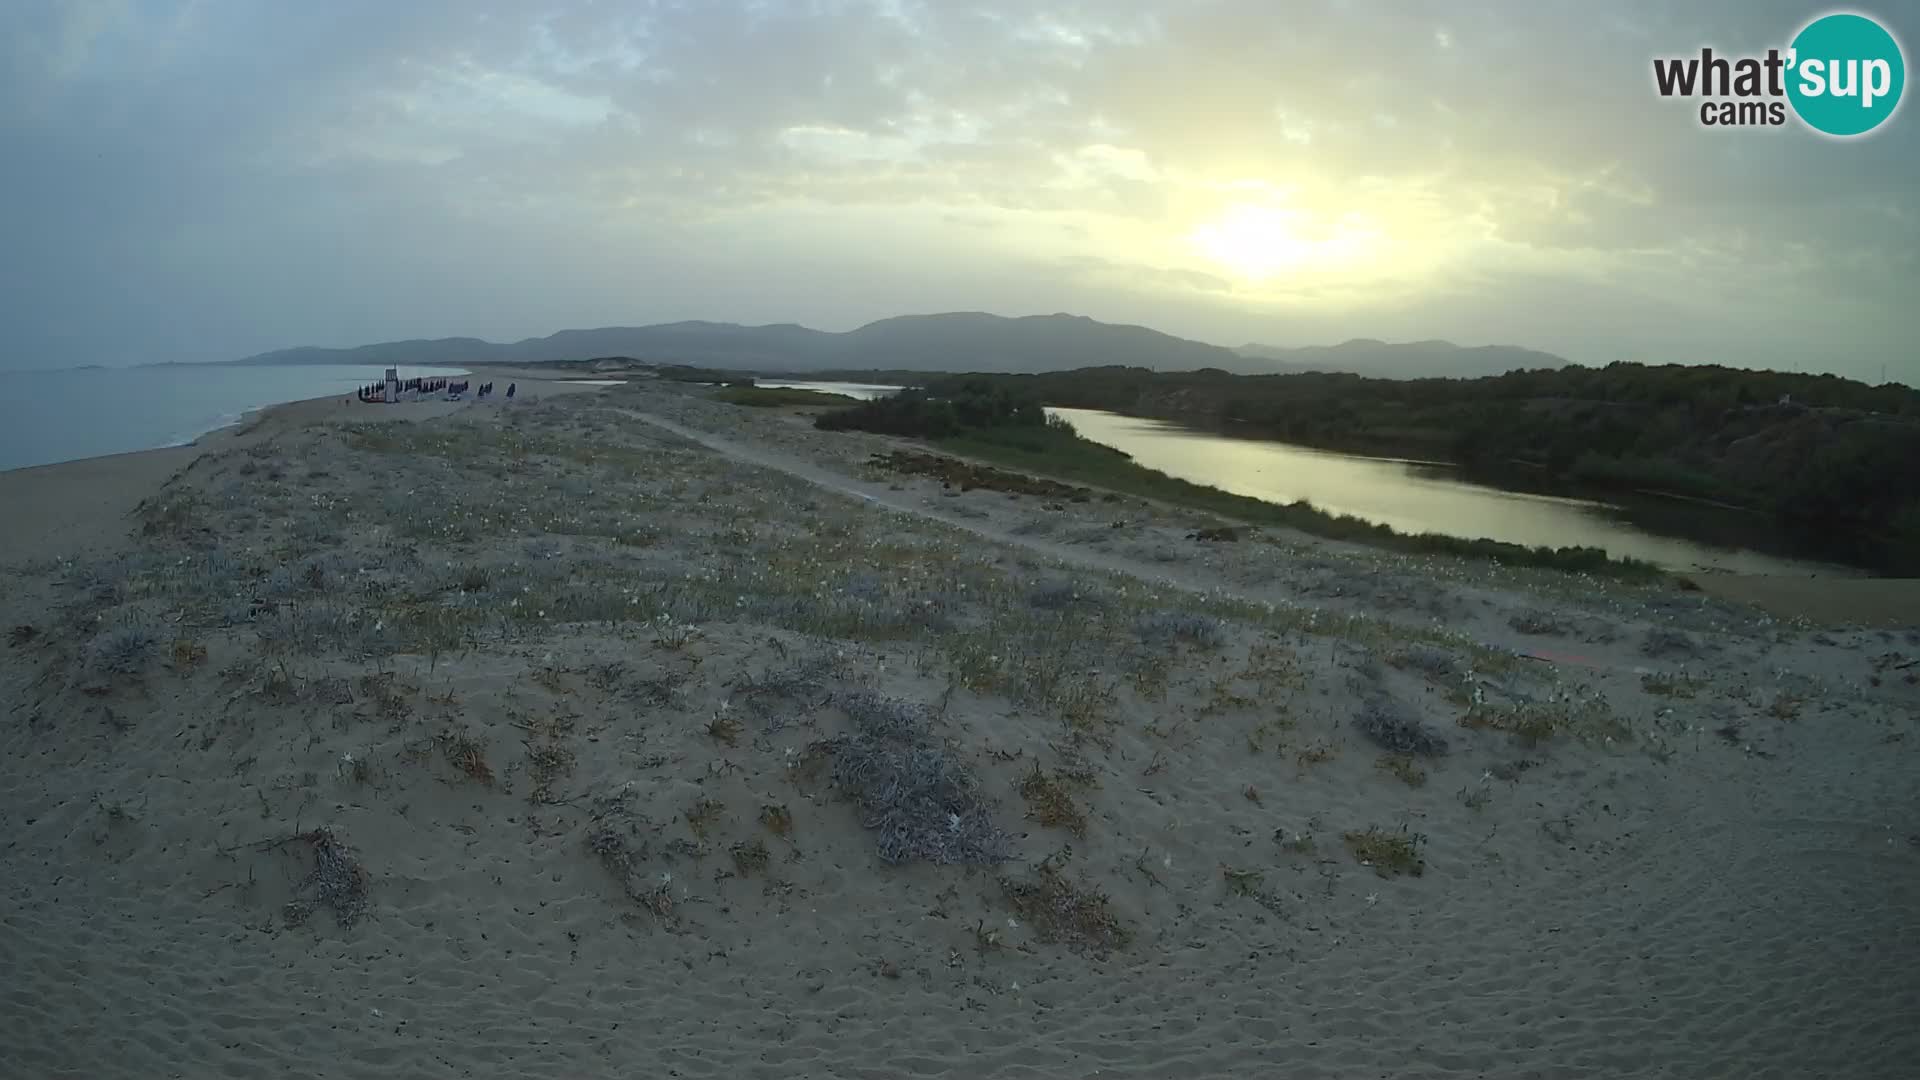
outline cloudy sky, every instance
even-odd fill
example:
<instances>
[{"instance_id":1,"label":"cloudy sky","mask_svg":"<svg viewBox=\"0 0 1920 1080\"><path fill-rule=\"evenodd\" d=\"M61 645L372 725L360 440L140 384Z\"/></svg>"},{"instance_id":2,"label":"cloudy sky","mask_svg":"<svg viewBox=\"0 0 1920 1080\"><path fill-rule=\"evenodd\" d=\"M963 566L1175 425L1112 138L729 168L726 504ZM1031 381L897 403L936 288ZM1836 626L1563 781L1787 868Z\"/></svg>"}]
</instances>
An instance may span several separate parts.
<instances>
[{"instance_id":1,"label":"cloudy sky","mask_svg":"<svg viewBox=\"0 0 1920 1080\"><path fill-rule=\"evenodd\" d=\"M1653 95L1652 56L1782 45L1820 7L1767 0L1704 2L1253 0L553 0L10 0L0 18L0 366L225 359L279 347L465 334L504 341L578 327L700 318L846 329L889 314L951 310L1087 314L1222 343L1318 344L1357 336L1531 345L1592 364L1627 359L1803 368L1920 383L1920 115L1909 105L1881 133L1843 144L1796 129L1705 132L1691 106ZM1913 56L1911 7L1880 4Z\"/></svg>"}]
</instances>

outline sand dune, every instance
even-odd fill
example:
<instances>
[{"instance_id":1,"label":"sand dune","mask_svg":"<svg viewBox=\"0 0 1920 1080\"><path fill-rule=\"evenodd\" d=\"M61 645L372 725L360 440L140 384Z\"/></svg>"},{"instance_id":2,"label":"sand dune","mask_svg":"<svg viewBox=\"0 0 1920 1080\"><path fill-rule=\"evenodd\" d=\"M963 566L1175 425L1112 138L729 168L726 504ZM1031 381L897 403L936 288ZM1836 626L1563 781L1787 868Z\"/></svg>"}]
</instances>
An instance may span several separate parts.
<instances>
[{"instance_id":1,"label":"sand dune","mask_svg":"<svg viewBox=\"0 0 1920 1080\"><path fill-rule=\"evenodd\" d=\"M179 452L0 476L0 492L37 510L6 525L3 795L7 900L0 912L0 1075L57 1076L1906 1076L1920 1046L1912 1021L1920 918L1920 800L1912 784L1920 630L1814 628L1708 595L1390 554L1272 533L1216 544L1187 538L1201 519L1130 499L1068 501L951 490L870 463L888 440L836 434L652 382L495 407L354 408L311 402Z\"/></svg>"}]
</instances>

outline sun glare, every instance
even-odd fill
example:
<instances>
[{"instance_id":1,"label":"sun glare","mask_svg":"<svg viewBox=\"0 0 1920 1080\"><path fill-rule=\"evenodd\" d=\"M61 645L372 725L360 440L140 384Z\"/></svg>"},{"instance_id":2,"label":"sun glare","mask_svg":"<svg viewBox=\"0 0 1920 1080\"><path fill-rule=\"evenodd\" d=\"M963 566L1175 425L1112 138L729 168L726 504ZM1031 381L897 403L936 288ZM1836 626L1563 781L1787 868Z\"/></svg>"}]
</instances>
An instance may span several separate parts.
<instances>
[{"instance_id":1,"label":"sun glare","mask_svg":"<svg viewBox=\"0 0 1920 1080\"><path fill-rule=\"evenodd\" d=\"M1343 220L1330 225L1316 225L1307 213L1295 209L1240 202L1188 234L1189 243L1196 252L1245 281L1258 282L1290 271L1321 270L1347 266L1370 255L1378 233L1355 222Z\"/></svg>"}]
</instances>

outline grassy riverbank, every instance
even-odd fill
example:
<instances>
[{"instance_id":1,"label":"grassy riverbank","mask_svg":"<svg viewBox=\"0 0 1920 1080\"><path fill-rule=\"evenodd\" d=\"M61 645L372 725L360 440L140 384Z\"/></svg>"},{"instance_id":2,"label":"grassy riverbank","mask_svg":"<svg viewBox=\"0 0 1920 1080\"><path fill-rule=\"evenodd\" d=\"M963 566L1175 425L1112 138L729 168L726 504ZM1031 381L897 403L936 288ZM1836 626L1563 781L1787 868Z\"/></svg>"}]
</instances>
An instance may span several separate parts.
<instances>
[{"instance_id":1,"label":"grassy riverbank","mask_svg":"<svg viewBox=\"0 0 1920 1080\"><path fill-rule=\"evenodd\" d=\"M1408 533L1350 515L1330 513L1307 502L1274 503L1183 480L1137 464L1123 454L1083 438L1059 424L1037 429L986 429L935 440L937 446L951 452L1059 479L1141 496L1251 524L1288 528L1316 536L1401 551L1497 560L1503 563L1630 578L1655 579L1663 573L1658 567L1640 560L1613 558L1597 547L1532 547L1492 540L1464 538L1435 533Z\"/></svg>"},{"instance_id":2,"label":"grassy riverbank","mask_svg":"<svg viewBox=\"0 0 1920 1080\"><path fill-rule=\"evenodd\" d=\"M1066 421L1047 418L1040 406L999 382L960 381L938 396L914 390L824 414L815 423L824 430L859 430L925 439L945 450L1054 478L1149 498L1251 524L1289 528L1316 536L1397 550L1495 560L1509 564L1630 578L1654 578L1662 572L1650 563L1611 557L1602 549L1590 547L1547 548L1429 533L1411 534L1352 516L1330 513L1302 500L1282 505L1179 479L1135 463L1128 455L1079 436Z\"/></svg>"}]
</instances>

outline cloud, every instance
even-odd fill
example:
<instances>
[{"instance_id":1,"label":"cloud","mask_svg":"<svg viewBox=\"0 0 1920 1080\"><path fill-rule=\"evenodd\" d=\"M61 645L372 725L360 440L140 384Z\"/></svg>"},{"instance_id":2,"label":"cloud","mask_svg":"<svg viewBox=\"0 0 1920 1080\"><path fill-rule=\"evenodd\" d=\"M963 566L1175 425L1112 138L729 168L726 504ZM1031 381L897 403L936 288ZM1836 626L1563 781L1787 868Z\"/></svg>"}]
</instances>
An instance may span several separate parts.
<instances>
[{"instance_id":1,"label":"cloud","mask_svg":"<svg viewBox=\"0 0 1920 1080\"><path fill-rule=\"evenodd\" d=\"M1806 13L1786 2L1586 5L1560 0L1419 6L1245 1L662 0L635 5L479 0L262 5L230 0L138 4L95 1L0 8L0 224L13 244L0 278L14 364L219 358L305 341L334 344L444 332L518 338L570 325L706 317L844 327L907 309L1075 310L1224 341L1407 336L1542 345L1576 357L1826 363L1873 375L1888 358L1914 381L1920 213L1908 188L1920 159L1920 126L1905 112L1892 130L1850 145L1789 131L1703 132L1685 105L1652 94L1652 56L1781 44ZM1220 236L1252 221L1300 256L1266 258Z\"/></svg>"}]
</instances>

